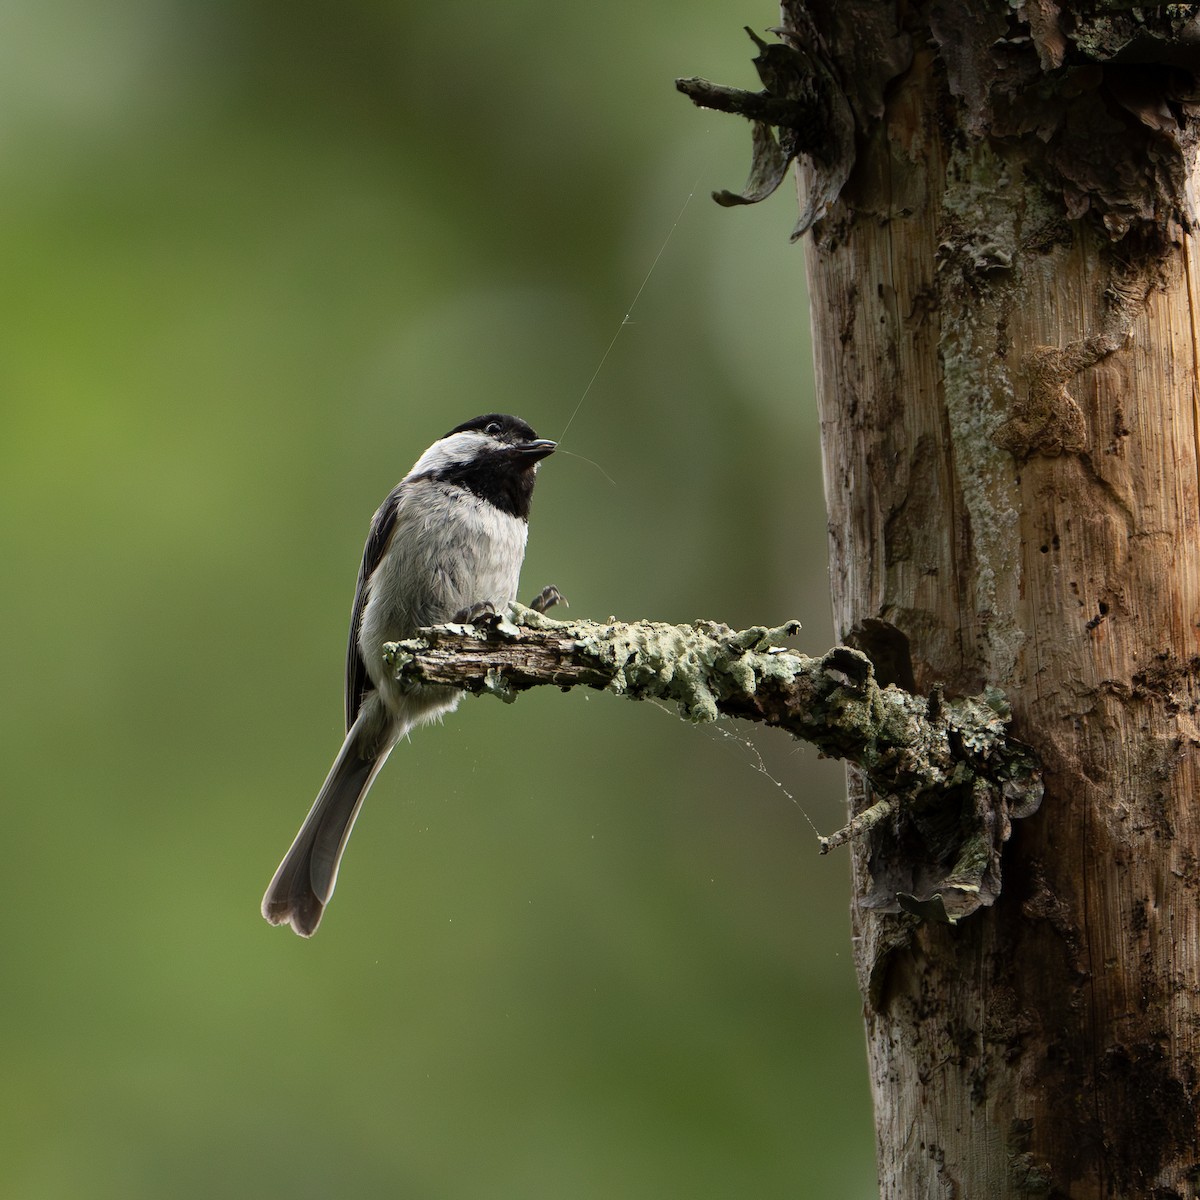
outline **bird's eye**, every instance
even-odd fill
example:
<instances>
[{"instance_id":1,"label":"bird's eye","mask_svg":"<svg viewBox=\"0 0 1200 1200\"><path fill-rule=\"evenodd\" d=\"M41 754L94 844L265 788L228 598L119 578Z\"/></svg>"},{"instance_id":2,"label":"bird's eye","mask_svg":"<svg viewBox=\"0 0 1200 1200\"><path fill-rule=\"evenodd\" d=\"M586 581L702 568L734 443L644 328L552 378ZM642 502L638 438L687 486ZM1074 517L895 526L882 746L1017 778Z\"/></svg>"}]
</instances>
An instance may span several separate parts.
<instances>
[{"instance_id":1,"label":"bird's eye","mask_svg":"<svg viewBox=\"0 0 1200 1200\"><path fill-rule=\"evenodd\" d=\"M487 434L494 435L499 435L502 431L501 425L497 422L491 422L486 426L485 431Z\"/></svg>"}]
</instances>

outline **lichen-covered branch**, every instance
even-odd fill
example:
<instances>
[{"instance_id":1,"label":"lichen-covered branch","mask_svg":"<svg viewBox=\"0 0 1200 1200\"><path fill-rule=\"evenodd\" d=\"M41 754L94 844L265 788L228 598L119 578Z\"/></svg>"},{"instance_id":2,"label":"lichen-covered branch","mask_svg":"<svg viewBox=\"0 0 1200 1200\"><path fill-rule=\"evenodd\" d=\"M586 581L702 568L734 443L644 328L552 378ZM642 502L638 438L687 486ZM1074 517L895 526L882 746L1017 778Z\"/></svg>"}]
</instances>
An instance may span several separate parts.
<instances>
[{"instance_id":1,"label":"lichen-covered branch","mask_svg":"<svg viewBox=\"0 0 1200 1200\"><path fill-rule=\"evenodd\" d=\"M387 648L388 660L401 681L452 686L509 700L530 686L587 686L638 699L656 699L676 704L682 716L695 722L734 716L781 728L829 755L858 765L886 808L858 814L847 829L826 839L825 850L869 830L873 854L883 862L892 843L902 852L903 871L881 876L880 907L901 907L914 896L923 903L940 894L947 919L957 919L999 893L999 850L1009 833L1011 818L1035 811L1041 795L1040 775L1027 749L1007 736L1007 711L999 694L953 700L916 696L895 686L880 687L866 654L839 646L814 659L780 645L799 625L740 630L705 620L682 626L650 622L558 621L516 605L512 616L479 625L445 624Z\"/></svg>"}]
</instances>

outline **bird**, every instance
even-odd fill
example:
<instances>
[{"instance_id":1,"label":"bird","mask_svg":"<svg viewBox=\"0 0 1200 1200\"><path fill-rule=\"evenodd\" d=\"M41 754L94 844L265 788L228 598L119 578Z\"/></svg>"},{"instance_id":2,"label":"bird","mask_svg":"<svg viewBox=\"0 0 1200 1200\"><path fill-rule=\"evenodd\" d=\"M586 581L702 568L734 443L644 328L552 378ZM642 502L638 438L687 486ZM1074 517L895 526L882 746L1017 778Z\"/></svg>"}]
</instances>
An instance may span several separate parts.
<instances>
[{"instance_id":1,"label":"bird","mask_svg":"<svg viewBox=\"0 0 1200 1200\"><path fill-rule=\"evenodd\" d=\"M262 916L273 925L288 925L302 938L314 935L335 888L342 855L365 796L398 741L416 727L440 718L457 707L463 692L447 686L400 684L384 663L384 644L414 636L419 629L449 621L474 621L489 613L503 613L515 598L527 540L529 515L538 464L556 449L555 441L539 438L528 423L513 415L490 413L462 423L433 443L387 496L373 516L363 552L351 614L345 673L345 740L305 820L274 875L262 901ZM546 588L533 606L545 607L561 598L555 588Z\"/></svg>"}]
</instances>

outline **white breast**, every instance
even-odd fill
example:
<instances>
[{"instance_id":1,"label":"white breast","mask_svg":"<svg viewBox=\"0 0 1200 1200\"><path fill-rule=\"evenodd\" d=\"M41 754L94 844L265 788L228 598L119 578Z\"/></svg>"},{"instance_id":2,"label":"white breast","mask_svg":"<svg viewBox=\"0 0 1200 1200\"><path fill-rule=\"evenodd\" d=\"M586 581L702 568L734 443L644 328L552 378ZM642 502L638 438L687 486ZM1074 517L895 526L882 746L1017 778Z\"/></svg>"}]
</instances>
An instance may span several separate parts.
<instances>
[{"instance_id":1,"label":"white breast","mask_svg":"<svg viewBox=\"0 0 1200 1200\"><path fill-rule=\"evenodd\" d=\"M500 612L515 598L528 534L527 522L502 512L468 491L446 483L423 479L406 487L399 502L395 526L387 550L372 577L359 633L359 648L373 682L379 688L383 671L382 646L386 642L412 636L418 628L450 620L459 610L488 601Z\"/></svg>"}]
</instances>

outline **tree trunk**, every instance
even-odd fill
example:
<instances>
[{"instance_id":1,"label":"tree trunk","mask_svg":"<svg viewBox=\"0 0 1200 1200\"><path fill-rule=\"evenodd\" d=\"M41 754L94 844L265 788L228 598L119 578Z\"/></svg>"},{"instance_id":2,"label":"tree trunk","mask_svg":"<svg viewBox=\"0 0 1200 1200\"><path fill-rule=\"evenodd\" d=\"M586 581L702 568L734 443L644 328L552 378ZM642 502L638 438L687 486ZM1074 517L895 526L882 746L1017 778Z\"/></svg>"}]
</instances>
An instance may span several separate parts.
<instances>
[{"instance_id":1,"label":"tree trunk","mask_svg":"<svg viewBox=\"0 0 1200 1200\"><path fill-rule=\"evenodd\" d=\"M1069 18L1050 2L1011 9L1003 0L916 5L818 0L784 6L784 40L839 83L854 137L820 147L801 170L816 223L807 244L830 528L834 611L839 633L867 650L908 645L914 688L964 694L996 685L1012 702L1015 735L1033 746L1046 772L1041 811L1015 826L998 899L952 926L898 911L879 842L856 850L854 920L875 1106L881 1194L890 1200L929 1198L1195 1196L1200 1164L1200 844L1196 710L1200 641L1200 539L1198 535L1197 256L1183 194L1195 157L1194 5ZM870 801L851 773L852 808Z\"/></svg>"}]
</instances>

